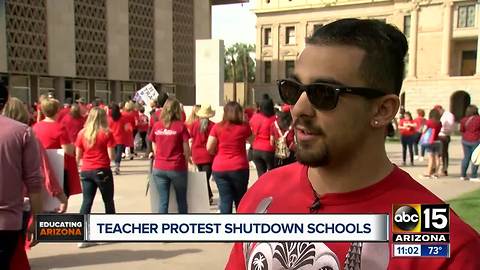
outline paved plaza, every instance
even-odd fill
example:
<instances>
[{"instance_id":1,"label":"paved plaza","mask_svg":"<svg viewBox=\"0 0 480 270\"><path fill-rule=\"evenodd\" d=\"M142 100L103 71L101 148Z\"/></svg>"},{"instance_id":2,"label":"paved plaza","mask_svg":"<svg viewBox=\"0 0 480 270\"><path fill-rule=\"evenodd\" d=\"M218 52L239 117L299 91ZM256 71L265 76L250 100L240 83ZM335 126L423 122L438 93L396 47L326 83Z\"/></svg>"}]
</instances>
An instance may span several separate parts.
<instances>
[{"instance_id":1,"label":"paved plaza","mask_svg":"<svg viewBox=\"0 0 480 270\"><path fill-rule=\"evenodd\" d=\"M41 243L29 252L30 262L33 270L48 269L68 269L73 270L88 269L96 270L113 269L117 270L126 269L140 269L144 270L153 269L223 269L231 247L231 243L206 244L194 243L111 243L80 249L73 243L60 244L56 243ZM124 161L122 175L115 177L115 198L117 213L148 213L150 209L149 199L145 196L146 178L148 170L148 161L142 160ZM426 170L426 162L419 162L413 167L403 167L422 184L443 199L448 200L470 191L480 188L480 183L464 182L459 180L460 164L463 154L458 136L452 140L450 153L451 157L450 175L436 180L426 179L421 179L420 175ZM394 163L401 164L401 147L399 143L386 143L389 155ZM81 204L81 195L71 197L69 204L69 212L77 213ZM92 212L103 213L104 209L100 194L98 192ZM250 184L256 180L256 173L252 166ZM219 196L215 184L213 184L216 202ZM210 210L216 213L216 205Z\"/></svg>"}]
</instances>

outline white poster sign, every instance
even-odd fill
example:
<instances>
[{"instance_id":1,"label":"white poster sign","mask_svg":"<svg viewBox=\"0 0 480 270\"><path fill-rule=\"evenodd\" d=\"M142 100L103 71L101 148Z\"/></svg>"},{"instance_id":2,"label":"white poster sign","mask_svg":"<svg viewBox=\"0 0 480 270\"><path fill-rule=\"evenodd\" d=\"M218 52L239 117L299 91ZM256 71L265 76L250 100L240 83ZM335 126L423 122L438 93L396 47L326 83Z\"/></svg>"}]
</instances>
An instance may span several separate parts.
<instances>
[{"instance_id":1,"label":"white poster sign","mask_svg":"<svg viewBox=\"0 0 480 270\"><path fill-rule=\"evenodd\" d=\"M64 153L63 149L50 149L46 151L50 166L53 171L55 176L59 182L59 186L63 189L64 185ZM42 191L42 195L43 211L46 212L54 212L60 205L60 201L56 198L49 195L47 191L43 187Z\"/></svg>"}]
</instances>

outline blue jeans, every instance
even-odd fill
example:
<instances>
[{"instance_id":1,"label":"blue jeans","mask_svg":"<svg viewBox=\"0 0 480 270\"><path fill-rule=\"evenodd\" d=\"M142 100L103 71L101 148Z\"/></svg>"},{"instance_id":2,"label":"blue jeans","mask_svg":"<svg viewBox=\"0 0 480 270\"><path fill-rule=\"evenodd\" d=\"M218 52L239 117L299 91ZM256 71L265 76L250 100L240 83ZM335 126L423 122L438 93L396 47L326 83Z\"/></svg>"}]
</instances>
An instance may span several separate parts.
<instances>
[{"instance_id":1,"label":"blue jeans","mask_svg":"<svg viewBox=\"0 0 480 270\"><path fill-rule=\"evenodd\" d=\"M122 154L125 150L125 145L121 144L117 144L115 147L115 164L118 168L119 167L122 159Z\"/></svg>"},{"instance_id":2,"label":"blue jeans","mask_svg":"<svg viewBox=\"0 0 480 270\"><path fill-rule=\"evenodd\" d=\"M240 202L240 201L247 190L249 178L249 169L240 169L242 170L230 171L213 171L213 175L219 191L220 198L220 202L219 207L222 214L228 213L232 213L233 202L234 202L237 210Z\"/></svg>"},{"instance_id":3,"label":"blue jeans","mask_svg":"<svg viewBox=\"0 0 480 270\"><path fill-rule=\"evenodd\" d=\"M462 140L462 144L464 153L464 159L462 160L461 169L461 176L465 178L467 174L467 170L471 161L471 157L475 149L480 143L480 141L474 142L470 142ZM478 165L473 165L472 163L471 176L473 178L477 178L478 176Z\"/></svg>"},{"instance_id":4,"label":"blue jeans","mask_svg":"<svg viewBox=\"0 0 480 270\"><path fill-rule=\"evenodd\" d=\"M178 206L178 213L183 214L188 213L187 196L187 185L188 175L187 171L170 171L155 169L153 169L153 181L158 191L159 195L159 206L158 213L168 213L169 197L170 185L172 182L174 189Z\"/></svg>"},{"instance_id":5,"label":"blue jeans","mask_svg":"<svg viewBox=\"0 0 480 270\"><path fill-rule=\"evenodd\" d=\"M89 214L91 211L92 205L96 194L97 188L100 190L105 207L105 212L108 214L115 214L114 195L114 188L113 177L112 172L110 168L103 168L105 169L100 169L88 171L82 171L80 175L82 184L83 198L82 204L80 210L80 214Z\"/></svg>"}]
</instances>

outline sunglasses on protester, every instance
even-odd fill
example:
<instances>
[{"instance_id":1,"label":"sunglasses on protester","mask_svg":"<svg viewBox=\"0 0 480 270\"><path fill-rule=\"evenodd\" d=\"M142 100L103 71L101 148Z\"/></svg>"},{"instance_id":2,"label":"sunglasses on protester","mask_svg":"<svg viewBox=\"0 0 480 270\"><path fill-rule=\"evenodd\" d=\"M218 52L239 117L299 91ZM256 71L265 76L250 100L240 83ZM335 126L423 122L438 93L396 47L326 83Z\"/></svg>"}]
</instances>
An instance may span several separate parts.
<instances>
[{"instance_id":1,"label":"sunglasses on protester","mask_svg":"<svg viewBox=\"0 0 480 270\"><path fill-rule=\"evenodd\" d=\"M292 79L284 79L277 81L280 96L285 103L289 105L295 105L303 92L306 92L310 103L317 109L325 111L333 110L337 105L340 94L349 94L361 96L370 99L378 98L387 94L381 90L361 87L354 87L338 85L328 83L320 82L304 85Z\"/></svg>"}]
</instances>

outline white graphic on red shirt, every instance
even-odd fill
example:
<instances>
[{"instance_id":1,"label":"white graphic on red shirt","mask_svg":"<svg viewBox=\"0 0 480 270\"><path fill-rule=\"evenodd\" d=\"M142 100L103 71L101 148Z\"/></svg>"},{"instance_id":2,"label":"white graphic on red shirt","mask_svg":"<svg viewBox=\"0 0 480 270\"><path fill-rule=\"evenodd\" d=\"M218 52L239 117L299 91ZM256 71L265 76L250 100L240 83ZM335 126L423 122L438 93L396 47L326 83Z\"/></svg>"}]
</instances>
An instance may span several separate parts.
<instances>
[{"instance_id":1,"label":"white graphic on red shirt","mask_svg":"<svg viewBox=\"0 0 480 270\"><path fill-rule=\"evenodd\" d=\"M162 136L173 136L177 134L177 131L173 130L165 129L160 129L156 131L155 130L155 135Z\"/></svg>"}]
</instances>

